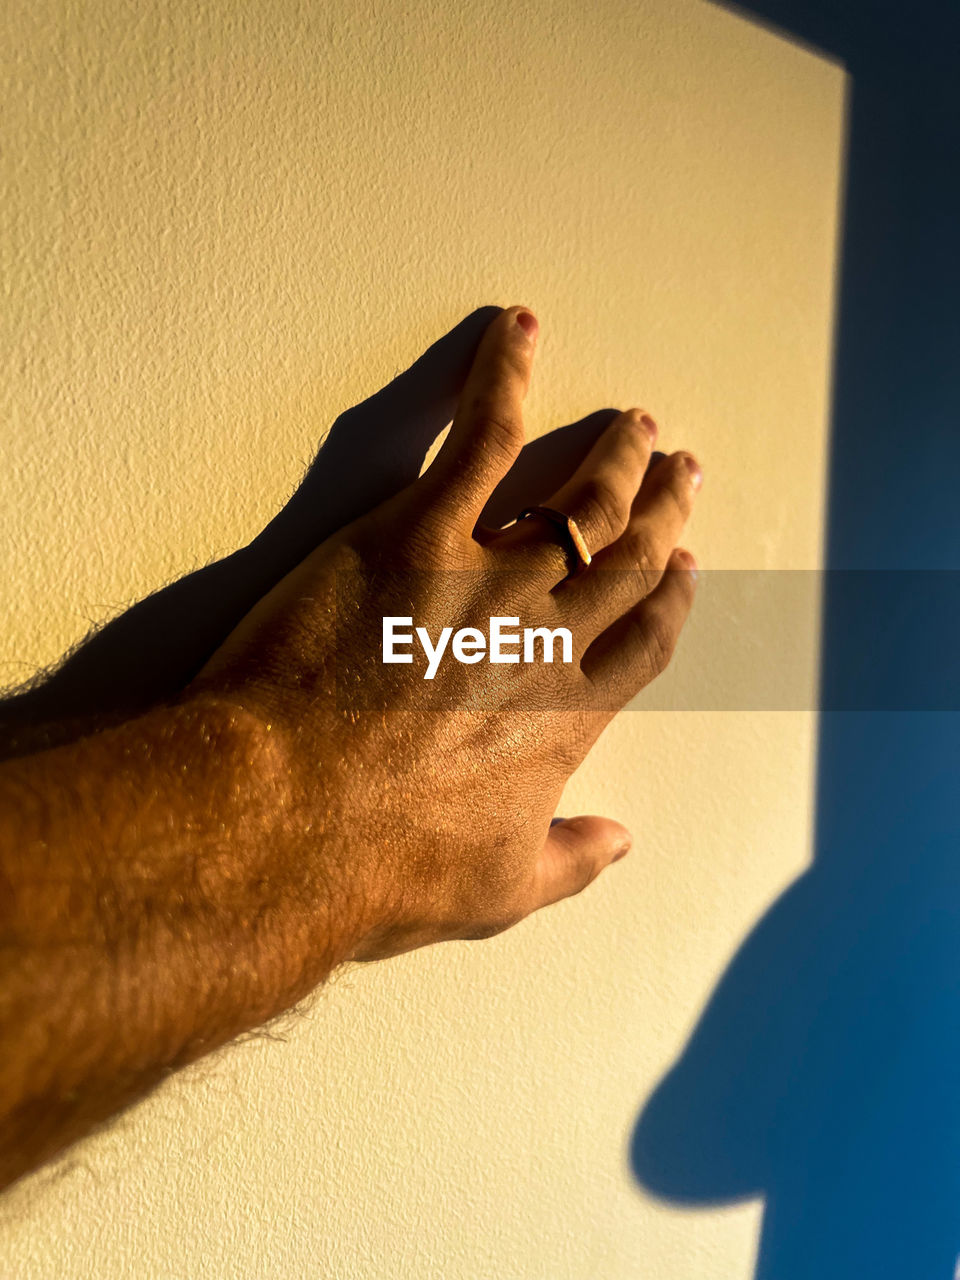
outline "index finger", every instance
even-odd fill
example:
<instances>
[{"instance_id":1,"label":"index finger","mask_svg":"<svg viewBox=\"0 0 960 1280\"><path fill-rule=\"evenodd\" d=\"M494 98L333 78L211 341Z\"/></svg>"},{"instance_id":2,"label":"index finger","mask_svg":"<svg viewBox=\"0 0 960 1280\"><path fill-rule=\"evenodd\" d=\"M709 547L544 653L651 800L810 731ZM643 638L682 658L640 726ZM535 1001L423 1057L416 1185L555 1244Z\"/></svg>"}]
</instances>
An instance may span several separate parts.
<instances>
[{"instance_id":1,"label":"index finger","mask_svg":"<svg viewBox=\"0 0 960 1280\"><path fill-rule=\"evenodd\" d=\"M458 403L457 409L447 438L424 479L437 486L438 501L448 507L453 518L471 533L493 490L510 469L524 445L523 405L530 383L539 324L528 308L515 306L501 312L488 327L480 343Z\"/></svg>"}]
</instances>

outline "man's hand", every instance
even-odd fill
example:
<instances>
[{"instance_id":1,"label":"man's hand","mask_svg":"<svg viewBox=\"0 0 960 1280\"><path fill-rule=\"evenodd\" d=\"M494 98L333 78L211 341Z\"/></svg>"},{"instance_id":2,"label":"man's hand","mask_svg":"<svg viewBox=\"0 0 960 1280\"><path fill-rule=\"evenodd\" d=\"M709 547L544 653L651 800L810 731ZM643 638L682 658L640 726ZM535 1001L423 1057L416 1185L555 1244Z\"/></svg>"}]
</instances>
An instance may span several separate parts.
<instances>
[{"instance_id":1,"label":"man's hand","mask_svg":"<svg viewBox=\"0 0 960 1280\"><path fill-rule=\"evenodd\" d=\"M594 558L586 573L568 580L566 555L549 523L535 516L498 530L477 522L523 445L522 404L533 366L536 322L518 307L494 318L480 344L447 439L427 472L389 500L328 538L262 599L176 701L99 734L0 766L0 1036L0 1182L11 1181L149 1090L168 1073L290 1007L344 960L381 958L443 939L485 937L584 887L628 846L628 832L610 819L587 817L549 825L562 788L612 714L666 665L693 598L693 558L675 549L700 479L696 463L681 452L649 466L655 429L636 409L615 416L576 473L547 502L575 519ZM434 638L442 628L483 627L494 616L518 617L521 627L569 628L573 639L572 663L446 664L430 684L421 664L385 665L381 660L382 617L410 616Z\"/></svg>"},{"instance_id":2,"label":"man's hand","mask_svg":"<svg viewBox=\"0 0 960 1280\"><path fill-rule=\"evenodd\" d=\"M466 316L386 386L337 417L300 485L282 509L249 544L160 588L89 634L52 672L0 697L0 760L27 755L76 740L138 716L178 695L255 603L322 541L415 481L432 444L450 422L482 334L501 308L485 305ZM575 469L615 411L603 408L582 419L551 430L528 444L488 505L487 522L503 524L522 507L540 502Z\"/></svg>"},{"instance_id":3,"label":"man's hand","mask_svg":"<svg viewBox=\"0 0 960 1280\"><path fill-rule=\"evenodd\" d=\"M701 477L690 454L675 453L647 472L657 428L637 409L616 416L577 471L547 503L575 519L594 558L587 573L567 581L564 549L543 519L530 518L500 531L476 528L482 510L524 446L523 406L536 349L536 320L516 307L492 321L480 346L447 439L430 469L403 492L327 540L263 599L190 687L187 698L211 697L253 713L274 736L294 792L288 816L305 866L313 865L354 936L349 956L371 960L448 938L485 938L541 907L579 891L628 845L629 836L615 821L587 816L549 827L562 788L613 713L666 666L693 598L693 557L675 549ZM383 616L408 616L435 638L443 628L483 627L493 615L519 618L521 627L571 630L573 663L468 664L449 661L432 685L424 682L422 665L384 665L381 650Z\"/></svg>"}]
</instances>

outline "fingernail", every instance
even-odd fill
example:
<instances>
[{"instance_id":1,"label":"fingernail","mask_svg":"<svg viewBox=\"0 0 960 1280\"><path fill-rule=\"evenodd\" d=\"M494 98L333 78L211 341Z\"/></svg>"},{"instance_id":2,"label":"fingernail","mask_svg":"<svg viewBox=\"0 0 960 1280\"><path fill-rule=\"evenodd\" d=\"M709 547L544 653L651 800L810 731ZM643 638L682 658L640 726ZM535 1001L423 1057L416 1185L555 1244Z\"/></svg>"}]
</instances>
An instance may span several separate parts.
<instances>
[{"instance_id":1,"label":"fingernail","mask_svg":"<svg viewBox=\"0 0 960 1280\"><path fill-rule=\"evenodd\" d=\"M626 828L622 828L622 834L615 854L611 861L616 862L623 858L632 847L633 839L632 835Z\"/></svg>"},{"instance_id":2,"label":"fingernail","mask_svg":"<svg viewBox=\"0 0 960 1280\"><path fill-rule=\"evenodd\" d=\"M684 549L678 549L677 555L686 570L690 575L693 581L697 581L699 574L697 563L692 553Z\"/></svg>"},{"instance_id":3,"label":"fingernail","mask_svg":"<svg viewBox=\"0 0 960 1280\"><path fill-rule=\"evenodd\" d=\"M644 412L641 417L640 421L647 431L651 442L656 441L658 434L658 426L652 417Z\"/></svg>"},{"instance_id":4,"label":"fingernail","mask_svg":"<svg viewBox=\"0 0 960 1280\"><path fill-rule=\"evenodd\" d=\"M684 454L684 460L687 468L690 474L691 482L695 490L700 488L702 483L703 477L701 467L695 458L689 454Z\"/></svg>"},{"instance_id":5,"label":"fingernail","mask_svg":"<svg viewBox=\"0 0 960 1280\"><path fill-rule=\"evenodd\" d=\"M524 331L531 341L536 336L538 329L538 323L535 317L528 311L522 310L516 314L516 322Z\"/></svg>"}]
</instances>

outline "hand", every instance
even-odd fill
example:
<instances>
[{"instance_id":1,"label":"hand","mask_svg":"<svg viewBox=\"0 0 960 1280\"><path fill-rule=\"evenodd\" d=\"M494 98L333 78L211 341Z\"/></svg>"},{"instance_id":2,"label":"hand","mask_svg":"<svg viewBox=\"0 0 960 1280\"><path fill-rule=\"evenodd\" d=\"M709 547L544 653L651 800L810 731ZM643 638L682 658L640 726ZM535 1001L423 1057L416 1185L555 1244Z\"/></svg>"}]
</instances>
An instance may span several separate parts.
<instances>
[{"instance_id":1,"label":"hand","mask_svg":"<svg viewBox=\"0 0 960 1280\"><path fill-rule=\"evenodd\" d=\"M614 712L665 667L693 600L694 559L676 547L699 485L700 470L689 454L676 453L649 467L656 428L638 409L617 414L574 474L548 502L575 519L594 558L587 572L568 580L565 551L541 517L528 518L500 531L477 525L481 514L524 446L522 407L535 359L536 321L516 306L492 320L477 350L447 439L425 475L323 542L252 609L188 688L185 701L228 703L253 713L272 743L288 786L284 829L290 855L303 870L305 891L331 903L344 932L343 959L376 959L444 939L489 937L543 906L578 892L629 846L629 833L608 818L586 817L549 825L564 785ZM422 663L387 665L382 662L382 617L408 615L434 638L442 627L484 626L492 616L519 617L521 626L570 629L574 662L446 664L439 712Z\"/></svg>"},{"instance_id":2,"label":"hand","mask_svg":"<svg viewBox=\"0 0 960 1280\"><path fill-rule=\"evenodd\" d=\"M321 541L416 480L430 446L451 420L481 334L500 309L486 305L465 317L382 390L337 417L305 477L291 499L250 544L156 591L87 636L52 673L17 690L5 690L0 701L0 760L22 756L86 736L177 697L253 605ZM601 410L531 441L492 497L486 514L492 523L503 524L521 507L541 502L576 467L615 411Z\"/></svg>"}]
</instances>

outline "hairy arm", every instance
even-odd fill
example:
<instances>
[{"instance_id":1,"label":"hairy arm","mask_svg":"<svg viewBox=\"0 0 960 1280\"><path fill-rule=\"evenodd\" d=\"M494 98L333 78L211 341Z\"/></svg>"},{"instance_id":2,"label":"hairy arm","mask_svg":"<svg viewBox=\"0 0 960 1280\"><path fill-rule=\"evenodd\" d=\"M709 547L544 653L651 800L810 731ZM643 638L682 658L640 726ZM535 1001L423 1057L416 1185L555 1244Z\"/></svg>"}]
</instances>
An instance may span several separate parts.
<instances>
[{"instance_id":1,"label":"hairy arm","mask_svg":"<svg viewBox=\"0 0 960 1280\"><path fill-rule=\"evenodd\" d=\"M378 960L448 939L484 939L581 890L628 849L631 835L611 818L587 814L551 823L568 778L615 713L666 666L694 598L694 561L677 545L700 482L700 465L684 451L652 461L656 425L638 407L618 413L547 505L573 521L592 558L588 572L571 577L569 549L541 513L499 529L477 524L524 445L522 406L534 363L536 320L516 306L498 314L483 335L445 443L424 475L317 546L250 610L174 703L0 767L0 1183L9 1183L150 1090L162 1077L297 1003L342 960ZM449 662L429 685L417 664L384 664L380 648L383 617L415 615L428 634L467 632L494 615L571 635L571 659L504 666Z\"/></svg>"},{"instance_id":2,"label":"hairy arm","mask_svg":"<svg viewBox=\"0 0 960 1280\"><path fill-rule=\"evenodd\" d=\"M317 883L316 859L304 859L281 739L254 717L213 699L164 708L79 742L0 765L0 1184L5 1186L156 1086L166 1075L291 1006L317 984L351 949L345 919L331 910L326 887Z\"/></svg>"}]
</instances>

